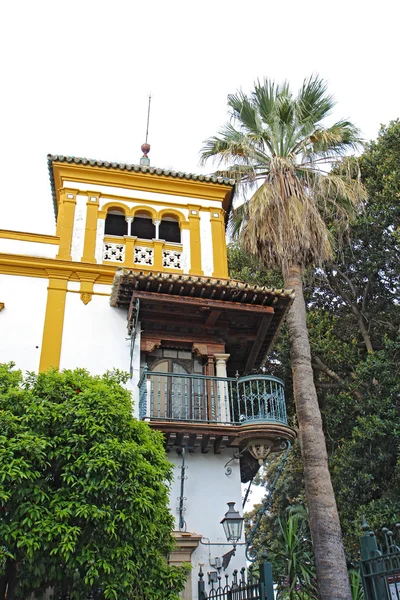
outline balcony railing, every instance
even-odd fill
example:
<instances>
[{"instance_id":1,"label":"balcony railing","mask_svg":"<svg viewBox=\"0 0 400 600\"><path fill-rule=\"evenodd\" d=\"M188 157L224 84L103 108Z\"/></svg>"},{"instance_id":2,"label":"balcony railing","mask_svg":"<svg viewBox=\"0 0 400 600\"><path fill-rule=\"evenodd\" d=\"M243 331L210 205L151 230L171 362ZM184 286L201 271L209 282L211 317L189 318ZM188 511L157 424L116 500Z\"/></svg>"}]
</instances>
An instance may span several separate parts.
<instances>
[{"instance_id":1,"label":"balcony railing","mask_svg":"<svg viewBox=\"0 0 400 600\"><path fill-rule=\"evenodd\" d=\"M241 425L247 422L276 422L287 425L287 419L284 395L284 383L279 379L272 376L259 374L235 378L212 377L194 374L178 374L149 371L145 368L139 382L139 418L144 419L167 421L181 421Z\"/></svg>"},{"instance_id":2,"label":"balcony railing","mask_svg":"<svg viewBox=\"0 0 400 600\"><path fill-rule=\"evenodd\" d=\"M114 263L130 267L139 267L144 269L169 270L181 271L183 268L183 244L167 242L163 240L148 240L125 236L110 236L106 235L103 242L102 259L103 264Z\"/></svg>"}]
</instances>

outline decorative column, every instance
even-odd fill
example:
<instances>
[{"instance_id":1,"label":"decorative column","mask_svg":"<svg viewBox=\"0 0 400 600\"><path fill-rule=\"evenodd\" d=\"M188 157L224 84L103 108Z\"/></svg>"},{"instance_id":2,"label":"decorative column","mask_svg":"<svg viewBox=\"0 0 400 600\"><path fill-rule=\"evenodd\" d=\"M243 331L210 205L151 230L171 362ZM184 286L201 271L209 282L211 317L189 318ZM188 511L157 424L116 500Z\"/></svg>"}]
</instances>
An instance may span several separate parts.
<instances>
[{"instance_id":1,"label":"decorative column","mask_svg":"<svg viewBox=\"0 0 400 600\"><path fill-rule=\"evenodd\" d=\"M58 369L60 364L65 308L68 281L72 272L56 271L48 270L49 282L46 309L43 333L39 372L45 371L52 367Z\"/></svg>"},{"instance_id":2,"label":"decorative column","mask_svg":"<svg viewBox=\"0 0 400 600\"><path fill-rule=\"evenodd\" d=\"M86 220L85 231L84 246L82 258L82 262L95 263L96 261L95 257L97 229L97 219L99 203L99 194L97 193L88 192L88 197L86 213Z\"/></svg>"},{"instance_id":3,"label":"decorative column","mask_svg":"<svg viewBox=\"0 0 400 600\"><path fill-rule=\"evenodd\" d=\"M129 216L124 218L127 223L128 227L127 236L131 236L132 235L131 231L133 219L133 217Z\"/></svg>"},{"instance_id":4,"label":"decorative column","mask_svg":"<svg viewBox=\"0 0 400 600\"><path fill-rule=\"evenodd\" d=\"M152 221L155 226L155 239L159 240L159 228L161 221L162 220L156 219Z\"/></svg>"},{"instance_id":5,"label":"decorative column","mask_svg":"<svg viewBox=\"0 0 400 600\"><path fill-rule=\"evenodd\" d=\"M190 240L190 267L189 274L199 275L199 276L203 275L201 259L201 247L200 224L200 207L198 206L189 205L189 218Z\"/></svg>"},{"instance_id":6,"label":"decorative column","mask_svg":"<svg viewBox=\"0 0 400 600\"><path fill-rule=\"evenodd\" d=\"M227 423L231 423L230 408L230 403L228 382L224 381L220 381L218 384L219 406L220 410L218 415L221 422ZM227 373L226 364L231 354L225 354L219 353L214 355L216 366L216 376L222 378L227 378Z\"/></svg>"},{"instance_id":7,"label":"decorative column","mask_svg":"<svg viewBox=\"0 0 400 600\"><path fill-rule=\"evenodd\" d=\"M74 223L77 190L73 190L65 188L65 189L60 190L60 203L59 210L61 209L59 216L57 228L57 233L60 237L59 250L56 258L71 261L71 247Z\"/></svg>"},{"instance_id":8,"label":"decorative column","mask_svg":"<svg viewBox=\"0 0 400 600\"><path fill-rule=\"evenodd\" d=\"M223 215L223 210L211 209L210 215L212 238L214 268L213 277L218 278L229 278L228 272L226 242L225 229Z\"/></svg>"},{"instance_id":9,"label":"decorative column","mask_svg":"<svg viewBox=\"0 0 400 600\"><path fill-rule=\"evenodd\" d=\"M124 265L130 267L134 265L134 248L137 238L136 236L132 236L132 227L133 217L127 217L125 218L128 228L128 233L124 236L125 248L125 254Z\"/></svg>"}]
</instances>

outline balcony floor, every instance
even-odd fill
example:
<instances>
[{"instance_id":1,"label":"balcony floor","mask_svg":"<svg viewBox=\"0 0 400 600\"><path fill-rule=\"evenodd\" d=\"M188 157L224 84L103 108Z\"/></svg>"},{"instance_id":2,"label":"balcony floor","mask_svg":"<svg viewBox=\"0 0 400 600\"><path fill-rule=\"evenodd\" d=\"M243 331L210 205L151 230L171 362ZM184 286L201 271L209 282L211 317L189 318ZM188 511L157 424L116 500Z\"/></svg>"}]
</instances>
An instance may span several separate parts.
<instances>
[{"instance_id":1,"label":"balcony floor","mask_svg":"<svg viewBox=\"0 0 400 600\"><path fill-rule=\"evenodd\" d=\"M285 424L271 421L258 422L254 421L245 423L241 425L228 425L216 423L204 423L185 421L167 421L159 419L146 419L151 427L163 432L165 437L165 447L167 451L184 447L190 452L200 452L205 454L211 451L215 454L219 454L226 448L244 448L250 439L261 438L273 439L275 443L271 451L282 451L281 443L287 440L293 442L296 437L296 431L292 428Z\"/></svg>"}]
</instances>

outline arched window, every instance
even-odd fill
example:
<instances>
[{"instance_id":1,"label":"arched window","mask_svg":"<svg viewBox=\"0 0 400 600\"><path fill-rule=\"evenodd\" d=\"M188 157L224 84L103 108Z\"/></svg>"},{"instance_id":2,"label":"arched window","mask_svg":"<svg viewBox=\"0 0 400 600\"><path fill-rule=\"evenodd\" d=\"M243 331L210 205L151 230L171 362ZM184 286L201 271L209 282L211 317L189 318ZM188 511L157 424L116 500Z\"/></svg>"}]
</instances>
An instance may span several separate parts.
<instances>
[{"instance_id":1,"label":"arched window","mask_svg":"<svg viewBox=\"0 0 400 600\"><path fill-rule=\"evenodd\" d=\"M181 237L180 226L178 221L175 217L169 216L164 216L160 224L159 231L159 238L169 242L181 243Z\"/></svg>"},{"instance_id":2,"label":"arched window","mask_svg":"<svg viewBox=\"0 0 400 600\"><path fill-rule=\"evenodd\" d=\"M151 239L155 238L155 226L152 221L151 216L146 213L136 213L131 227L131 235L143 239Z\"/></svg>"},{"instance_id":3,"label":"arched window","mask_svg":"<svg viewBox=\"0 0 400 600\"><path fill-rule=\"evenodd\" d=\"M121 210L115 209L111 209L107 214L105 222L105 234L111 235L122 236L127 235L127 223L125 219L125 213Z\"/></svg>"}]
</instances>

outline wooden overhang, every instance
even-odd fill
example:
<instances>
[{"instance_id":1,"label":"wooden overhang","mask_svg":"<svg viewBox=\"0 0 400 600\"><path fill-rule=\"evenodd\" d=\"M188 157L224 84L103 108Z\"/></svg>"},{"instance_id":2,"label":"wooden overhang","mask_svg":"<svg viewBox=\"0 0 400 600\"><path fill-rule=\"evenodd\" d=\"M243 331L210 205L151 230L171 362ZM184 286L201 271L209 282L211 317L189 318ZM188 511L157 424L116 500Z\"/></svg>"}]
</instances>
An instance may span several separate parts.
<instances>
[{"instance_id":1,"label":"wooden overhang","mask_svg":"<svg viewBox=\"0 0 400 600\"><path fill-rule=\"evenodd\" d=\"M163 344L209 344L222 345L230 356L228 363L228 376L234 376L236 372L247 373L259 368L272 345L286 313L294 297L293 290L279 290L249 285L238 281L176 274L122 270L116 273L110 302L112 306L128 308L128 331L130 335L136 319L136 308L139 300L139 318L141 325L142 335L161 340Z\"/></svg>"}]
</instances>

